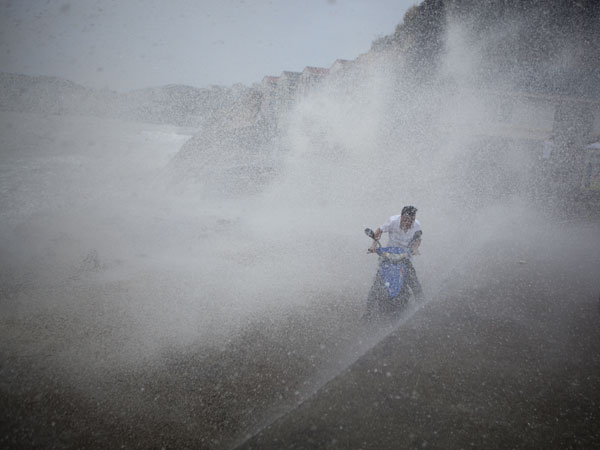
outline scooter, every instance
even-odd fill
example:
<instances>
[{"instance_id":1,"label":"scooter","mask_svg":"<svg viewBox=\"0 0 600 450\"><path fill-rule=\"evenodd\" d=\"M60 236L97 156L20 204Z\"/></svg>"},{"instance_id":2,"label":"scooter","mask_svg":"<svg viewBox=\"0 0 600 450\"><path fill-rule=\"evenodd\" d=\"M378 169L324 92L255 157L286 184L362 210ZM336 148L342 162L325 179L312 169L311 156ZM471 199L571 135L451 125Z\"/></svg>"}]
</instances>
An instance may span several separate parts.
<instances>
[{"instance_id":1,"label":"scooter","mask_svg":"<svg viewBox=\"0 0 600 450\"><path fill-rule=\"evenodd\" d=\"M406 282L407 274L407 263L412 255L411 244L408 248L400 247L382 247L371 228L365 228L364 233L377 243L375 251L379 256L379 266L367 299L367 310L363 318L368 321L380 317L397 318L406 307L412 294ZM410 243L420 238L422 233L418 232Z\"/></svg>"}]
</instances>

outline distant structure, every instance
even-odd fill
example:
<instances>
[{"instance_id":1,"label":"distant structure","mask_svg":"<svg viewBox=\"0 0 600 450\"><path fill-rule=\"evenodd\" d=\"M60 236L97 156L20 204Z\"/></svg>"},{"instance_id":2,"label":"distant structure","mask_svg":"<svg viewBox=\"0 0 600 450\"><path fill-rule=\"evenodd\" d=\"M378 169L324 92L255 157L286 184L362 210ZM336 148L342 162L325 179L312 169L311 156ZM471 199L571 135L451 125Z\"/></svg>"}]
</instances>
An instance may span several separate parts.
<instances>
[{"instance_id":1,"label":"distant structure","mask_svg":"<svg viewBox=\"0 0 600 450\"><path fill-rule=\"evenodd\" d=\"M334 75L348 69L352 65L352 61L341 59L337 59L333 64L329 70L330 75Z\"/></svg>"},{"instance_id":2,"label":"distant structure","mask_svg":"<svg viewBox=\"0 0 600 450\"><path fill-rule=\"evenodd\" d=\"M323 80L328 75L329 71L328 69L308 66L304 69L299 78L298 89L298 95L307 95L311 93Z\"/></svg>"},{"instance_id":3,"label":"distant structure","mask_svg":"<svg viewBox=\"0 0 600 450\"><path fill-rule=\"evenodd\" d=\"M453 133L469 137L483 147L499 152L504 151L508 146L518 144L519 148L528 149L539 159L539 168L545 179L542 183L549 193L560 191L577 195L600 191L600 144L600 106L600 100L566 95L548 95L520 92L479 90L460 87L455 93L457 103L466 101L475 106L478 98L486 98L479 111L470 111L465 115L459 110L453 111L451 115L442 119L440 128L442 132Z\"/></svg>"}]
</instances>

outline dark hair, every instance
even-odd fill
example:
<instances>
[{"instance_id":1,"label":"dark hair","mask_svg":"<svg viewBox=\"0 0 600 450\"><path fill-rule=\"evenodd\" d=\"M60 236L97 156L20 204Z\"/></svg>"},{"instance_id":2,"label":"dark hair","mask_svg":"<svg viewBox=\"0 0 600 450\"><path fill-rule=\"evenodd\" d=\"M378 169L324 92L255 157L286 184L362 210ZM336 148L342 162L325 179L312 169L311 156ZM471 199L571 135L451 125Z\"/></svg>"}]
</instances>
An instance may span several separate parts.
<instances>
[{"instance_id":1,"label":"dark hair","mask_svg":"<svg viewBox=\"0 0 600 450\"><path fill-rule=\"evenodd\" d=\"M417 208L413 206L405 206L402 210L401 215L415 216L417 211Z\"/></svg>"}]
</instances>

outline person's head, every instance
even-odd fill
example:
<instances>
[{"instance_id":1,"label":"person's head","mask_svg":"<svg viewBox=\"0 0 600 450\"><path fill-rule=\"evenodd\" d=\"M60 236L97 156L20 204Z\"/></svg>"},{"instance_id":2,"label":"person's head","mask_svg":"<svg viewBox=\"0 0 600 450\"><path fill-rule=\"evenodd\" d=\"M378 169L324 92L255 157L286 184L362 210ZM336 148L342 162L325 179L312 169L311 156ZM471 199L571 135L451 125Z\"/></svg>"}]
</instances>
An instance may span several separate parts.
<instances>
[{"instance_id":1,"label":"person's head","mask_svg":"<svg viewBox=\"0 0 600 450\"><path fill-rule=\"evenodd\" d=\"M416 216L417 208L413 206L406 206L402 209L401 216L401 227L406 228L410 228L413 224Z\"/></svg>"}]
</instances>

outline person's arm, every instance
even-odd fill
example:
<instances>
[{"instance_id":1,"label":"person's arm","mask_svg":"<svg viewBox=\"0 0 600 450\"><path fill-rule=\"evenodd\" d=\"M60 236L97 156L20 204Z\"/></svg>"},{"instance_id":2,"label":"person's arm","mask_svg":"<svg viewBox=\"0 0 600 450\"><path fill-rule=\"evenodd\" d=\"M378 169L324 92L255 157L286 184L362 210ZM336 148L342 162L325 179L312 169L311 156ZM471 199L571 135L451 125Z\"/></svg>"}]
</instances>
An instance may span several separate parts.
<instances>
[{"instance_id":1,"label":"person's arm","mask_svg":"<svg viewBox=\"0 0 600 450\"><path fill-rule=\"evenodd\" d=\"M422 233L421 229L420 231L415 232L413 239L410 244L410 249L412 254L415 255L419 255L420 253L418 250L421 244L422 238L421 240Z\"/></svg>"},{"instance_id":2,"label":"person's arm","mask_svg":"<svg viewBox=\"0 0 600 450\"><path fill-rule=\"evenodd\" d=\"M379 240L382 234L382 230L381 228L377 228L375 232L375 239L378 240Z\"/></svg>"},{"instance_id":3,"label":"person's arm","mask_svg":"<svg viewBox=\"0 0 600 450\"><path fill-rule=\"evenodd\" d=\"M420 252L418 251L419 247L421 244L421 239L418 239L414 241L411 246L411 253L414 255L420 255Z\"/></svg>"},{"instance_id":4,"label":"person's arm","mask_svg":"<svg viewBox=\"0 0 600 450\"><path fill-rule=\"evenodd\" d=\"M374 234L375 238L375 239L372 244L368 251L369 253L373 253L376 251L377 245L377 241L380 239L382 232L381 228L377 228Z\"/></svg>"}]
</instances>

